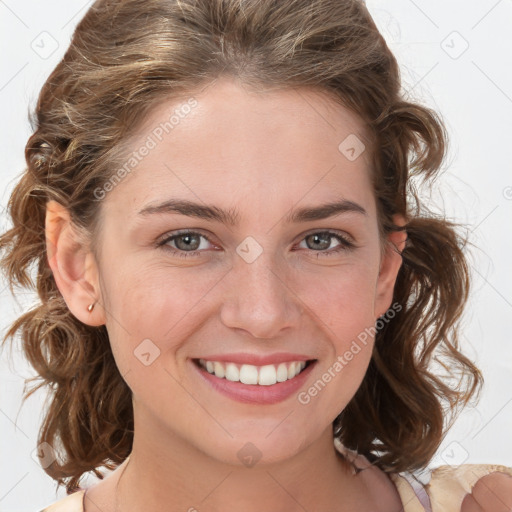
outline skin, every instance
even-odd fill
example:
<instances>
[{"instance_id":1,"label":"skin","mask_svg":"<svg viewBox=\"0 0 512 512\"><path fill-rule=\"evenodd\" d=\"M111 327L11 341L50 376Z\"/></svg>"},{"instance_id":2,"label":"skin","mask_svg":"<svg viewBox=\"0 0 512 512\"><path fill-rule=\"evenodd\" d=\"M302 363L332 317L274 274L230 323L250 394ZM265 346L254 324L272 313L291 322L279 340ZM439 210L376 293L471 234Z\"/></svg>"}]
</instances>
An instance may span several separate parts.
<instances>
[{"instance_id":1,"label":"skin","mask_svg":"<svg viewBox=\"0 0 512 512\"><path fill-rule=\"evenodd\" d=\"M48 260L58 286L71 312L86 325L106 325L116 363L133 394L135 433L130 460L86 492L86 511L114 511L114 488L122 468L127 468L119 484L119 510L188 510L192 507L202 511L321 510L399 511L400 500L390 480L374 466L354 477L333 448L332 422L354 395L368 369L373 339L306 405L299 404L296 394L281 403L266 405L237 403L202 383L190 359L215 353L244 352L263 354L286 351L302 354L318 360L303 389L310 387L350 346L351 342L390 308L406 233L394 233L382 255L375 201L370 180L368 150L351 162L337 147L351 133L364 140L364 127L357 116L316 92L307 89L253 93L230 80L222 78L194 96L199 104L101 202L101 225L97 259L71 225L68 211L53 200L47 203L46 229ZM181 198L239 211L239 224L234 227L172 213L144 216L136 213L145 206L172 198ZM346 213L327 219L290 225L284 218L293 208L320 204L342 198L360 204L367 214ZM156 245L158 240L183 228L201 232L199 254L184 259ZM167 100L152 111L129 144L136 150L158 124L167 119L179 103ZM306 236L329 229L353 240L357 248L333 253L340 243L335 237L328 238L325 248ZM235 250L250 235L264 250L256 260L248 264ZM160 355L147 367L133 353L145 338L160 349ZM262 456L253 467L245 467L236 454L248 441L257 447ZM166 244L177 252L184 246L183 238ZM87 305L96 301L95 309L88 313Z\"/></svg>"},{"instance_id":2,"label":"skin","mask_svg":"<svg viewBox=\"0 0 512 512\"><path fill-rule=\"evenodd\" d=\"M466 495L461 506L461 512L509 512L512 508L512 476L501 472L494 472L479 479L473 487L471 493Z\"/></svg>"}]
</instances>

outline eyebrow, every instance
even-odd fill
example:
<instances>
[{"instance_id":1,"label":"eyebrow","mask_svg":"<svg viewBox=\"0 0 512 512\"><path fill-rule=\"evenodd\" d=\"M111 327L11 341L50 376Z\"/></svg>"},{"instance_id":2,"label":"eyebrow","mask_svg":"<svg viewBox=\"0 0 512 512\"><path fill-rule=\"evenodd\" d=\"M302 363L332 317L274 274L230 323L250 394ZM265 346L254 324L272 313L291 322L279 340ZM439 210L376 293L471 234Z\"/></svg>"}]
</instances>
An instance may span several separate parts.
<instances>
[{"instance_id":1,"label":"eyebrow","mask_svg":"<svg viewBox=\"0 0 512 512\"><path fill-rule=\"evenodd\" d=\"M145 207L138 212L139 215L146 216L153 214L159 214L174 213L196 218L216 221L227 225L234 226L238 225L239 213L235 209L225 210L216 206L196 203L188 200L180 199L171 199L155 205L149 205ZM344 213L358 213L363 215L367 215L366 210L359 204L349 200L341 200L312 207L305 207L293 210L286 216L285 220L289 223L298 223L326 219Z\"/></svg>"}]
</instances>

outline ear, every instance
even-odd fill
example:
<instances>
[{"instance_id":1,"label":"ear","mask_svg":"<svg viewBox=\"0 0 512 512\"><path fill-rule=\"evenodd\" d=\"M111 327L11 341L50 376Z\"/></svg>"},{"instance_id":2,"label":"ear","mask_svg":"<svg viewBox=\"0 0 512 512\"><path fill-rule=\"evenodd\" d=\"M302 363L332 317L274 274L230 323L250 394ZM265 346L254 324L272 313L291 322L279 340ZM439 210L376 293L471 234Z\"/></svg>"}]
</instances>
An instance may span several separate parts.
<instances>
[{"instance_id":1,"label":"ear","mask_svg":"<svg viewBox=\"0 0 512 512\"><path fill-rule=\"evenodd\" d=\"M68 210L56 201L50 200L46 205L45 233L48 262L57 285L69 309L76 318L87 325L96 326L105 324L105 316L100 293L98 268L93 253L89 251L84 239L73 224ZM95 305L91 312L88 311L88 305L94 303Z\"/></svg>"},{"instance_id":2,"label":"ear","mask_svg":"<svg viewBox=\"0 0 512 512\"><path fill-rule=\"evenodd\" d=\"M377 280L374 311L376 319L385 314L392 304L394 287L398 273L402 263L402 258L401 253L405 247L407 238L407 234L405 230L404 231L392 232L387 236L387 242L384 253L381 259L379 274ZM404 217L398 214L393 216L393 223L403 227L406 223Z\"/></svg>"}]
</instances>

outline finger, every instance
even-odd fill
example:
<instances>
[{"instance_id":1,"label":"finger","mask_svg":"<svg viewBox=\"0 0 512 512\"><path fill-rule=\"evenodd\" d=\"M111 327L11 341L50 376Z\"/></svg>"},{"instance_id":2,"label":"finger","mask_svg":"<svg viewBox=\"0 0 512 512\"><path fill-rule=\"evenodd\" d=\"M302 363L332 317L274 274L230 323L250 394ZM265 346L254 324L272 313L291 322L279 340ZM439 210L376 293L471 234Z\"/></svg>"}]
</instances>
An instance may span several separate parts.
<instances>
[{"instance_id":1,"label":"finger","mask_svg":"<svg viewBox=\"0 0 512 512\"><path fill-rule=\"evenodd\" d=\"M461 512L486 512L477 502L473 496L471 495L473 494L467 494L464 499L461 505Z\"/></svg>"},{"instance_id":2,"label":"finger","mask_svg":"<svg viewBox=\"0 0 512 512\"><path fill-rule=\"evenodd\" d=\"M477 504L486 512L509 512L512 508L512 478L505 474L498 472L494 472L479 479L472 489L472 495Z\"/></svg>"}]
</instances>

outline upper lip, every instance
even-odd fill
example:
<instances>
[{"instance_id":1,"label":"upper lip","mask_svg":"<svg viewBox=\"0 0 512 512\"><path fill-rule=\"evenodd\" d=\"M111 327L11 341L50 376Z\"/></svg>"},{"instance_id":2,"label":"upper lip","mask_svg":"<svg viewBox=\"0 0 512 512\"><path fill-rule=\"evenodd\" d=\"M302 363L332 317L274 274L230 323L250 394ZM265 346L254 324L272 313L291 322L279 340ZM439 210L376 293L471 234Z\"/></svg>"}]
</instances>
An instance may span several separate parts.
<instances>
[{"instance_id":1,"label":"upper lip","mask_svg":"<svg viewBox=\"0 0 512 512\"><path fill-rule=\"evenodd\" d=\"M224 362L226 363L231 362L238 364L248 364L256 366L261 366L286 362L299 361L304 361L313 360L314 358L306 355L283 352L265 355L261 355L246 353L237 353L215 354L201 357L202 360Z\"/></svg>"}]
</instances>

